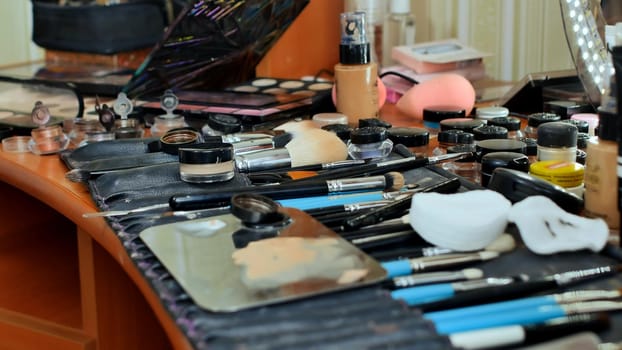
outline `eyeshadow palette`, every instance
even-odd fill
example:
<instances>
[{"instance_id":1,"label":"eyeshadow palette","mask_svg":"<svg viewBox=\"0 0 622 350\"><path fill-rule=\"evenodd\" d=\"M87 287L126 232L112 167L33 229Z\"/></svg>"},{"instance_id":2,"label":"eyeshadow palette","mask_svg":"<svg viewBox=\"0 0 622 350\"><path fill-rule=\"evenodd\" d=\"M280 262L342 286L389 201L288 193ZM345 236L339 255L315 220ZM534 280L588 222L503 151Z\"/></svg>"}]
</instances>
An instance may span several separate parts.
<instances>
[{"instance_id":1,"label":"eyeshadow palette","mask_svg":"<svg viewBox=\"0 0 622 350\"><path fill-rule=\"evenodd\" d=\"M239 117L241 122L245 124L255 124L277 119L285 119L289 117L298 117L302 114L309 114L333 111L334 107L331 100L332 82L313 80L297 80L266 78L258 78L253 80L228 87L221 91L179 91L175 93L179 100L178 111L194 118L214 114L227 114ZM137 103L143 109L154 112L161 109L160 102L154 99Z\"/></svg>"}]
</instances>

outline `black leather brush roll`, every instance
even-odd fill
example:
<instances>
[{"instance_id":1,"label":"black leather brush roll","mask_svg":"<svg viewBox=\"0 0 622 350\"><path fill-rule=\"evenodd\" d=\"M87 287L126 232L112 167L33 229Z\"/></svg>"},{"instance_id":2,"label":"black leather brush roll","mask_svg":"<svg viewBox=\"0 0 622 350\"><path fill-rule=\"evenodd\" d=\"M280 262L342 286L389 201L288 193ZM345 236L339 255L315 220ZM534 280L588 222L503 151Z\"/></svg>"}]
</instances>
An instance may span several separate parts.
<instances>
[{"instance_id":1,"label":"black leather brush roll","mask_svg":"<svg viewBox=\"0 0 622 350\"><path fill-rule=\"evenodd\" d=\"M47 49L79 52L97 54L111 54L151 47L163 36L166 23L166 13L163 1L135 1L107 6L97 5L62 6L55 2L32 0L33 21L32 40L38 45Z\"/></svg>"}]
</instances>

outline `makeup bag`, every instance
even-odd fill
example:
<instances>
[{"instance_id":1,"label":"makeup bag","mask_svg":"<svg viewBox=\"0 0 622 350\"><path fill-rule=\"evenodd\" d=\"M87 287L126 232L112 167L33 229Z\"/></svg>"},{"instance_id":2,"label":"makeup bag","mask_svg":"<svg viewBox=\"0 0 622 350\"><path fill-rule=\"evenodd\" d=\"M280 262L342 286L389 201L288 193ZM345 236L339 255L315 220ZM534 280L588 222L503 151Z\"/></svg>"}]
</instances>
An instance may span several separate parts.
<instances>
[{"instance_id":1,"label":"makeup bag","mask_svg":"<svg viewBox=\"0 0 622 350\"><path fill-rule=\"evenodd\" d=\"M132 1L106 6L93 4L85 5L59 5L57 1L32 0L33 27L32 34L33 42L46 49L98 54L112 54L144 48L152 47L163 35L167 20L165 0L146 0Z\"/></svg>"}]
</instances>

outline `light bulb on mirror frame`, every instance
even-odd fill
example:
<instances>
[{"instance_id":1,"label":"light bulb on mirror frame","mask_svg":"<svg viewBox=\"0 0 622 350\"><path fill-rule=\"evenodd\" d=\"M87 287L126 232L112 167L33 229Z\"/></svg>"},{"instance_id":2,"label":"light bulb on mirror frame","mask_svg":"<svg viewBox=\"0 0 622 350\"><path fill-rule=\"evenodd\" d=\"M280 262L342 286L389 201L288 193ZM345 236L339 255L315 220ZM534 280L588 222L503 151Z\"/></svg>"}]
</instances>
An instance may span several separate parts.
<instances>
[{"instance_id":1,"label":"light bulb on mirror frame","mask_svg":"<svg viewBox=\"0 0 622 350\"><path fill-rule=\"evenodd\" d=\"M604 40L604 31L607 24L602 12L599 0L560 0L560 5L564 30L568 45L578 76L582 83L590 103L595 107L599 106L603 97L609 93L610 78L614 73L613 65Z\"/></svg>"}]
</instances>

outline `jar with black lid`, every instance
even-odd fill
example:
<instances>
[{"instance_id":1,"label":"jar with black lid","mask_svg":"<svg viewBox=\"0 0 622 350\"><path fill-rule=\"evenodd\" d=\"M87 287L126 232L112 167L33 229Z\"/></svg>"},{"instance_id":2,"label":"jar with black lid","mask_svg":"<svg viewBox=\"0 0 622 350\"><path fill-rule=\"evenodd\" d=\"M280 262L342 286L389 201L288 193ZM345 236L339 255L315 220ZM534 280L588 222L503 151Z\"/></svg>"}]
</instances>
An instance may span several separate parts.
<instances>
[{"instance_id":1,"label":"jar with black lid","mask_svg":"<svg viewBox=\"0 0 622 350\"><path fill-rule=\"evenodd\" d=\"M462 130L444 130L439 132L437 136L438 146L433 151L433 155L437 156L438 155L447 154L448 148L460 145L470 146L470 147L474 152L474 136L472 133L466 132Z\"/></svg>"},{"instance_id":2,"label":"jar with black lid","mask_svg":"<svg viewBox=\"0 0 622 350\"><path fill-rule=\"evenodd\" d=\"M393 146L393 142L388 137L387 129L382 127L364 127L360 128L356 128L350 132L350 139L347 143L348 153L352 159L374 159L385 158L391 153Z\"/></svg>"},{"instance_id":3,"label":"jar with black lid","mask_svg":"<svg viewBox=\"0 0 622 350\"><path fill-rule=\"evenodd\" d=\"M509 139L521 140L525 137L523 132L521 129L521 119L514 117L495 117L497 118L492 118L488 120L488 125L497 126L506 128L508 132L507 137Z\"/></svg>"},{"instance_id":4,"label":"jar with black lid","mask_svg":"<svg viewBox=\"0 0 622 350\"><path fill-rule=\"evenodd\" d=\"M423 121L424 127L426 127L432 135L436 135L440 129L440 122L446 119L459 118L466 118L466 112L463 108L454 106L430 106L423 109Z\"/></svg>"},{"instance_id":5,"label":"jar with black lid","mask_svg":"<svg viewBox=\"0 0 622 350\"><path fill-rule=\"evenodd\" d=\"M571 124L560 122L552 122L541 125L537 131L537 158L539 161L550 160L557 160L571 162L576 162L577 146L577 136L578 132L577 127Z\"/></svg>"},{"instance_id":6,"label":"jar with black lid","mask_svg":"<svg viewBox=\"0 0 622 350\"><path fill-rule=\"evenodd\" d=\"M508 139L508 130L504 127L497 126L491 125L483 125L472 130L472 132L476 141L486 140L491 139Z\"/></svg>"},{"instance_id":7,"label":"jar with black lid","mask_svg":"<svg viewBox=\"0 0 622 350\"><path fill-rule=\"evenodd\" d=\"M240 120L236 117L231 115L223 114L213 114L208 116L206 124L202 128L202 133L206 136L218 136L230 134L237 133L241 131L241 124Z\"/></svg>"},{"instance_id":8,"label":"jar with black lid","mask_svg":"<svg viewBox=\"0 0 622 350\"><path fill-rule=\"evenodd\" d=\"M546 123L559 121L562 119L559 115L552 113L533 113L528 115L527 126L524 130L525 137L530 138L537 139L538 135L537 130L539 126Z\"/></svg>"},{"instance_id":9,"label":"jar with black lid","mask_svg":"<svg viewBox=\"0 0 622 350\"><path fill-rule=\"evenodd\" d=\"M394 145L401 144L407 147L418 156L427 156L427 150L429 142L429 131L423 128L409 127L394 127L387 130L388 138L392 141Z\"/></svg>"},{"instance_id":10,"label":"jar with black lid","mask_svg":"<svg viewBox=\"0 0 622 350\"><path fill-rule=\"evenodd\" d=\"M481 186L487 187L489 181L493 173L496 168L504 168L518 170L526 173L529 172L530 166L530 162L528 158L525 154L514 152L491 152L483 156L481 160Z\"/></svg>"}]
</instances>

